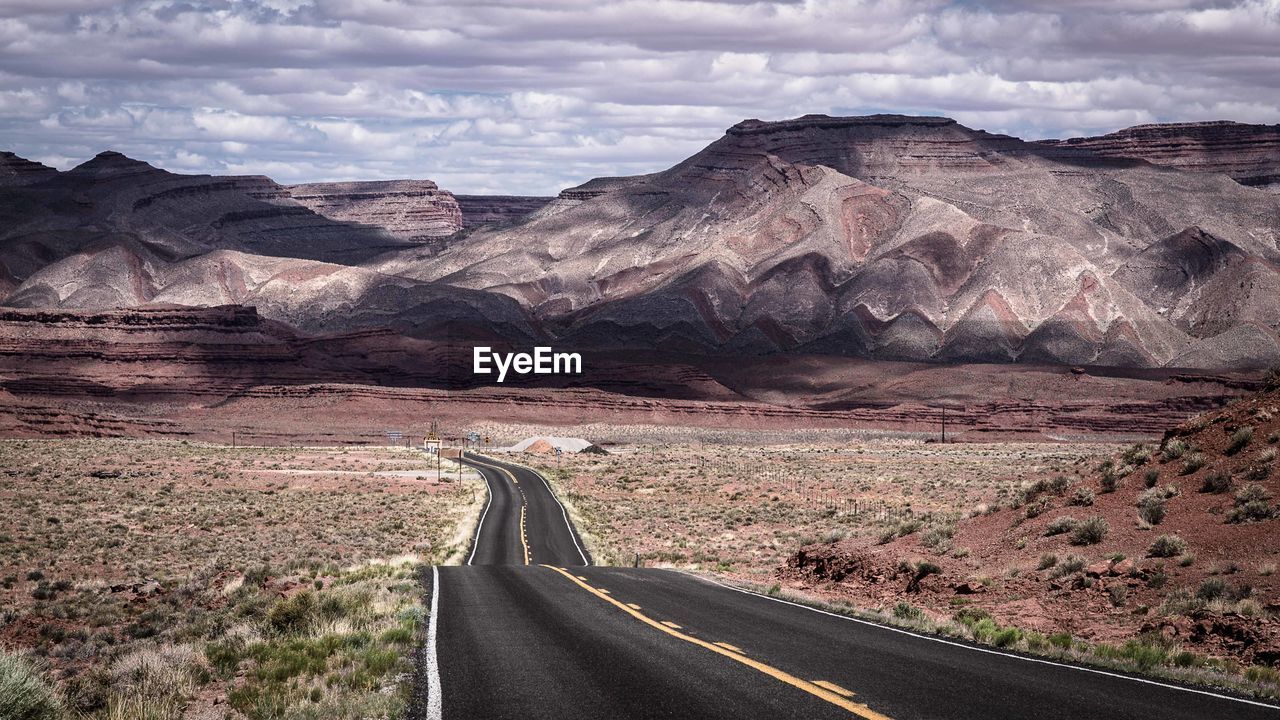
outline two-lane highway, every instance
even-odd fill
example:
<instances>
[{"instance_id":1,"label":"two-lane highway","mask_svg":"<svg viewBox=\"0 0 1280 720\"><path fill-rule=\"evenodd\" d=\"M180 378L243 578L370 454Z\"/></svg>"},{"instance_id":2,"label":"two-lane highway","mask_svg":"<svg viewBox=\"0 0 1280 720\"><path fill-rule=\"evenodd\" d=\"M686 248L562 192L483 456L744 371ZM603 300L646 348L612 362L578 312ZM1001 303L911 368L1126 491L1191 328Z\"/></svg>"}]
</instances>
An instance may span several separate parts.
<instances>
[{"instance_id":1,"label":"two-lane highway","mask_svg":"<svg viewBox=\"0 0 1280 720\"><path fill-rule=\"evenodd\" d=\"M1175 719L1236 718L1280 718L1274 706L1210 692L1010 654L843 617L736 589L673 570L592 567L567 514L540 475L520 466L470 455L466 461L484 474L491 496L468 567L435 567L427 575L432 611L412 718L561 718L817 718L1034 718L1038 720L1089 718Z\"/></svg>"},{"instance_id":2,"label":"two-lane highway","mask_svg":"<svg viewBox=\"0 0 1280 720\"><path fill-rule=\"evenodd\" d=\"M488 487L489 501L482 515L466 565L524 565L547 563L570 566L590 565L591 561L564 508L541 475L525 467L473 454L464 454L463 461L482 475Z\"/></svg>"}]
</instances>

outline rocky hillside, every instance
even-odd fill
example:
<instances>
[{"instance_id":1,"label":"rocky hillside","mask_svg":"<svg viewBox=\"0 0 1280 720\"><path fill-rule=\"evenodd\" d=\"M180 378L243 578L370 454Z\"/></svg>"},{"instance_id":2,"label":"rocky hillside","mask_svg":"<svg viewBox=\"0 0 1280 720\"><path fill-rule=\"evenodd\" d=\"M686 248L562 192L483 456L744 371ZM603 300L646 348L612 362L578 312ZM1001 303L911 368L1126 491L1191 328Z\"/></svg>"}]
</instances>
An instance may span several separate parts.
<instances>
[{"instance_id":1,"label":"rocky hillside","mask_svg":"<svg viewBox=\"0 0 1280 720\"><path fill-rule=\"evenodd\" d=\"M378 228L332 221L290 201L284 189L265 176L225 177L173 174L113 152L104 152L71 170L62 173L8 156L0 165L11 178L21 176L24 180L0 184L0 284L12 289L38 271L83 252L117 248L149 252L172 261L196 256L216 250L231 250L269 256L350 262L410 244Z\"/></svg>"},{"instance_id":2,"label":"rocky hillside","mask_svg":"<svg viewBox=\"0 0 1280 720\"><path fill-rule=\"evenodd\" d=\"M434 182L427 180L393 180L383 181L320 183L287 186L288 197L320 215L335 221L368 225L382 228L394 236L412 242L420 243L451 235L463 227L462 210L452 194L441 190Z\"/></svg>"},{"instance_id":3,"label":"rocky hillside","mask_svg":"<svg viewBox=\"0 0 1280 720\"><path fill-rule=\"evenodd\" d=\"M1087 149L1033 143L973 130L945 118L878 116L847 118L807 116L783 122L745 121L697 155L663 172L637 177L600 179L566 191L547 207L515 226L477 232L439 255L411 250L389 254L375 265L382 272L503 293L525 305L552 335L577 344L659 348L700 353L815 352L860 357L958 362L1038 362L1137 367L1250 367L1280 359L1279 318L1270 310L1280 296L1280 197L1245 188L1227 178L1160 168L1142 161L1103 157Z\"/></svg>"},{"instance_id":4,"label":"rocky hillside","mask_svg":"<svg viewBox=\"0 0 1280 720\"><path fill-rule=\"evenodd\" d=\"M790 560L782 575L799 584L886 608L901 600L923 608L936 617L947 618L960 607L992 615L996 622L1045 633L1066 632L1084 639L1115 641L1142 636L1202 654L1264 664L1280 663L1280 532L1280 474L1275 463L1280 446L1280 384L1273 379L1272 389L1195 418L1166 432L1160 443L1134 445L1117 455L1080 466L1048 469L1038 481L1017 487L963 519L918 516L885 525L880 536L804 548Z\"/></svg>"},{"instance_id":5,"label":"rocky hillside","mask_svg":"<svg viewBox=\"0 0 1280 720\"><path fill-rule=\"evenodd\" d=\"M1085 149L1099 155L1137 159L1190 172L1226 174L1242 184L1280 192L1280 125L1262 125L1217 121L1139 125L1102 136L1043 141L1048 145Z\"/></svg>"}]
</instances>

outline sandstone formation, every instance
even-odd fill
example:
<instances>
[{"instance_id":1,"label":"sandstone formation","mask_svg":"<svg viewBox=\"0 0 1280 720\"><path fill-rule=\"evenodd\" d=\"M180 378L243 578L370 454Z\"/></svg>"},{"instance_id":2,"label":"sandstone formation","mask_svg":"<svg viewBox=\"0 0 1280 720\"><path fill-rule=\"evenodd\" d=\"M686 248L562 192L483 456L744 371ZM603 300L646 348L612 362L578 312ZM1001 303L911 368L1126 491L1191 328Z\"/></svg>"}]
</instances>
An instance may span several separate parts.
<instances>
[{"instance_id":1,"label":"sandstone formation","mask_svg":"<svg viewBox=\"0 0 1280 720\"><path fill-rule=\"evenodd\" d=\"M1173 167L1189 172L1226 174L1242 184L1280 192L1280 125L1247 124L1225 121L1139 125L1102 136L1043 141L1047 145L1085 149L1098 155L1142 159L1158 165Z\"/></svg>"},{"instance_id":2,"label":"sandstone formation","mask_svg":"<svg viewBox=\"0 0 1280 720\"><path fill-rule=\"evenodd\" d=\"M331 220L380 227L396 237L412 242L421 243L453 234L464 226L463 214L458 202L450 192L440 190L436 183L428 180L376 181L318 183L286 186L288 196L294 201Z\"/></svg>"},{"instance_id":3,"label":"sandstone formation","mask_svg":"<svg viewBox=\"0 0 1280 720\"><path fill-rule=\"evenodd\" d=\"M479 231L438 255L409 250L382 257L373 265L382 272L506 294L524 304L552 337L582 346L655 348L694 353L811 352L860 357L955 362L1040 362L1129 367L1251 367L1280 359L1279 317L1263 310L1275 304L1280 260L1280 198L1243 187L1224 176L1187 173L1068 146L1037 144L966 128L949 119L896 116L845 118L807 116L786 122L741 122L705 150L666 171L632 178L603 178L572 189L518 225ZM1181 259L1187 237L1198 237L1238 261ZM1184 261L1197 265L1195 281L1177 278ZM1156 290L1147 283L1154 273L1164 278Z\"/></svg>"},{"instance_id":4,"label":"sandstone formation","mask_svg":"<svg viewBox=\"0 0 1280 720\"><path fill-rule=\"evenodd\" d=\"M487 388L469 372L470 343L417 339L383 328L321 334L301 333L246 306L154 306L120 310L0 309L0 433L27 435L122 435L155 434L227 439L226 429L295 443L307 437L348 442L357 433L380 441L387 423L423 424L425 415L448 417L456 424L495 419L541 424L635 423L776 429L790 427L878 427L935 432L945 411L949 433L982 437L1014 435L1065 437L1120 433L1152 433L1193 411L1216 407L1251 385L1245 376L1146 372L1096 376L1045 366L888 363L816 356L781 356L723 361L620 352L589 355L590 374L580 377L540 376Z\"/></svg>"}]
</instances>

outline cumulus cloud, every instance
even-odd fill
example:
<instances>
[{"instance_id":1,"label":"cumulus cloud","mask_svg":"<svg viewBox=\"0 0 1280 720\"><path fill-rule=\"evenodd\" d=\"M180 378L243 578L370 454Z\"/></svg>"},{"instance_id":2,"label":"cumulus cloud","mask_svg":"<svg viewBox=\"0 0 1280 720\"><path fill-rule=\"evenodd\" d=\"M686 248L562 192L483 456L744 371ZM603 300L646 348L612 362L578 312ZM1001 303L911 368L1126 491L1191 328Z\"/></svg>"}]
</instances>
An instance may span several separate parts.
<instances>
[{"instance_id":1,"label":"cumulus cloud","mask_svg":"<svg viewBox=\"0 0 1280 720\"><path fill-rule=\"evenodd\" d=\"M1068 4L1039 0L496 0L10 0L0 4L0 125L10 149L64 168L108 147L183 172L262 173L286 182L364 178L428 177L455 191L550 194L594 176L650 172L672 164L714 140L728 126L744 118L779 119L814 112L849 114L890 111L948 115L974 127L1032 138L1105 132L1136 123L1223 118L1254 122L1280 122L1280 0L1085 0Z\"/></svg>"}]
</instances>

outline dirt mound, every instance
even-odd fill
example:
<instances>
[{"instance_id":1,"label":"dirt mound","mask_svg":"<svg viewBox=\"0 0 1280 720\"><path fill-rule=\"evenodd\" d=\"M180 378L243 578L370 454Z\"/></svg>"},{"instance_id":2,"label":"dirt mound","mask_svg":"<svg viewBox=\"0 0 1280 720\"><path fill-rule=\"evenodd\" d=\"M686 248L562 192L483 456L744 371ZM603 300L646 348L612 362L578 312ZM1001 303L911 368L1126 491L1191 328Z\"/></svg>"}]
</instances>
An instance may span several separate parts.
<instances>
[{"instance_id":1,"label":"dirt mound","mask_svg":"<svg viewBox=\"0 0 1280 720\"><path fill-rule=\"evenodd\" d=\"M524 448L521 452L538 455L553 454L555 451L555 446L543 439L537 439Z\"/></svg>"},{"instance_id":2,"label":"dirt mound","mask_svg":"<svg viewBox=\"0 0 1280 720\"><path fill-rule=\"evenodd\" d=\"M944 619L961 607L979 608L999 622L1047 632L1064 631L1089 640L1114 642L1146 634L1200 654L1263 664L1280 662L1280 582L1276 575L1280 544L1280 474L1275 469L1280 440L1280 391L1273 389L1236 402L1221 411L1203 414L1169 430L1158 444L1137 444L1112 457L1052 469L1036 480L1002 492L990 508L976 508L968 518L908 517L885 525L880 536L807 547L792 556L778 574L793 583L885 608L904 600Z\"/></svg>"}]
</instances>

